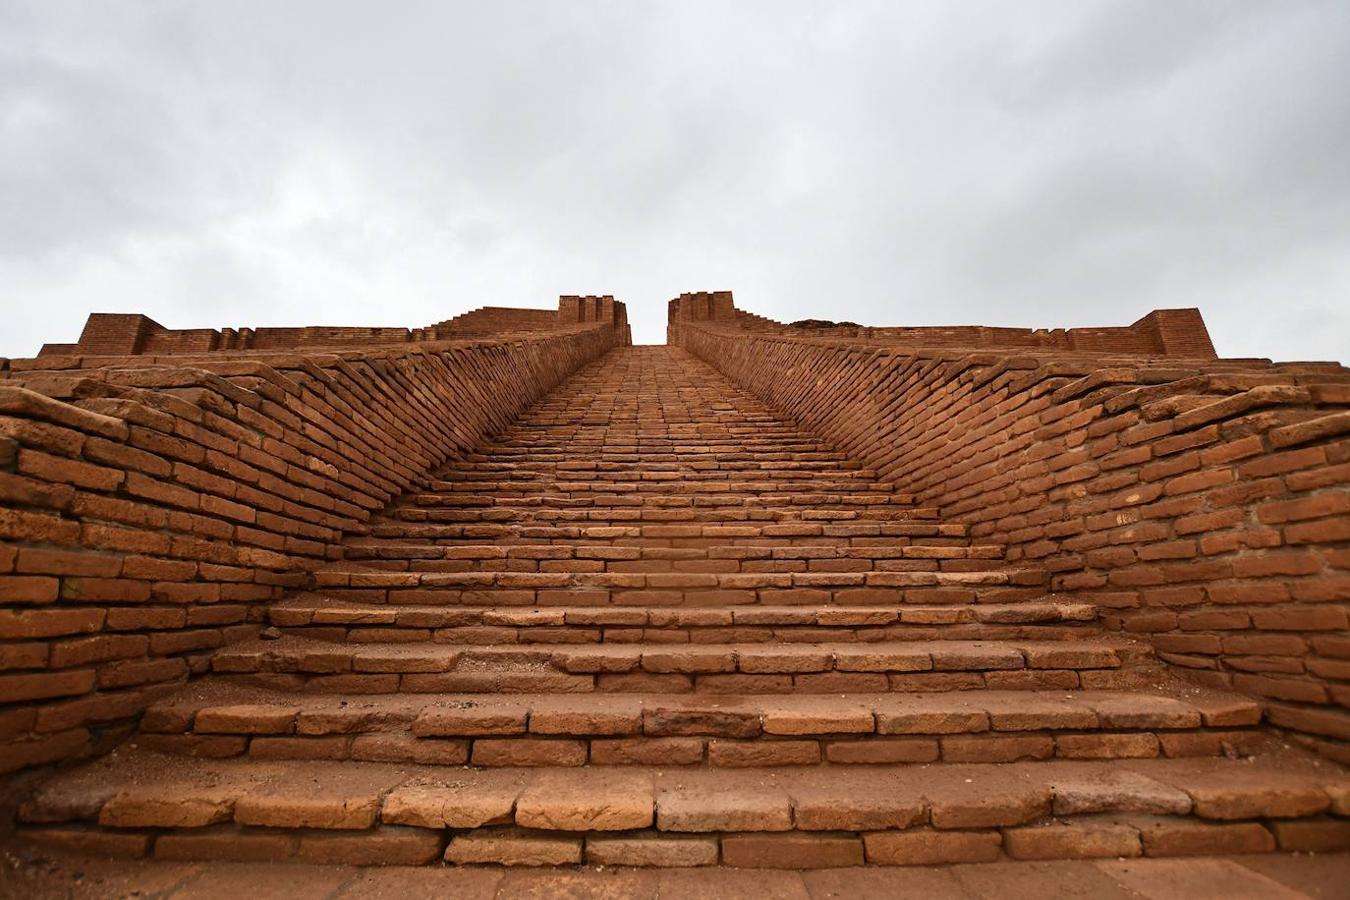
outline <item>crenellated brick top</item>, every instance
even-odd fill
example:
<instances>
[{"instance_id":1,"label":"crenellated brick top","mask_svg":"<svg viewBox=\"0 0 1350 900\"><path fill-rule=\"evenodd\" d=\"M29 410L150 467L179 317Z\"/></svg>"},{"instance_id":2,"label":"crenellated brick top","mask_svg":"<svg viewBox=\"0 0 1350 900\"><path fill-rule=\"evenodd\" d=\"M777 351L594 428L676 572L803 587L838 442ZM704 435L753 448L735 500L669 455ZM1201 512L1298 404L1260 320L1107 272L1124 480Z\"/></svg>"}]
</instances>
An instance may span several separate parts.
<instances>
[{"instance_id":1,"label":"crenellated brick top","mask_svg":"<svg viewBox=\"0 0 1350 900\"><path fill-rule=\"evenodd\" d=\"M557 310L486 306L423 328L316 326L293 327L170 329L140 313L94 313L89 316L78 343L47 343L40 349L39 356L70 355L113 356L163 355L246 350L292 350L304 348L352 348L489 337L511 334L551 332L591 322L610 322L628 332L625 304L607 296L561 296Z\"/></svg>"},{"instance_id":2,"label":"crenellated brick top","mask_svg":"<svg viewBox=\"0 0 1350 900\"><path fill-rule=\"evenodd\" d=\"M910 348L1030 349L1085 353L1108 352L1114 354L1212 359L1217 356L1198 308L1154 310L1131 325L1114 327L1035 329L985 326L871 327L847 323L801 326L782 323L737 309L730 291L685 293L669 302L669 324L674 327L683 322L710 321L760 333L836 339L858 339Z\"/></svg>"}]
</instances>

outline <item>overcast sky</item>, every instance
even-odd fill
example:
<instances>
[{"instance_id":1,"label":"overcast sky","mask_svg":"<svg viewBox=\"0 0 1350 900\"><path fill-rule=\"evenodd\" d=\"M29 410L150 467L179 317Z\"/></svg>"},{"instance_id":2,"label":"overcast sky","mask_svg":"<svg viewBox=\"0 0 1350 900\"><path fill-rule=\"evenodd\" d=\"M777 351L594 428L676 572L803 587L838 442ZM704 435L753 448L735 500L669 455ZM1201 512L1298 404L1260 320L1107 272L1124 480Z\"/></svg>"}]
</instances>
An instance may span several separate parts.
<instances>
[{"instance_id":1,"label":"overcast sky","mask_svg":"<svg viewBox=\"0 0 1350 900\"><path fill-rule=\"evenodd\" d=\"M1350 3L1242 0L737 2L451 2L0 0L0 356L31 356L43 341L75 341L89 311L142 311L169 328L317 324L424 325L481 305L554 307L559 293L611 293L628 303L638 342L663 342L666 300L685 290L734 289L739 307L783 320L815 316L874 324L989 324L1042 327L1128 324L1155 307L1200 306L1221 355L1350 360Z\"/></svg>"}]
</instances>

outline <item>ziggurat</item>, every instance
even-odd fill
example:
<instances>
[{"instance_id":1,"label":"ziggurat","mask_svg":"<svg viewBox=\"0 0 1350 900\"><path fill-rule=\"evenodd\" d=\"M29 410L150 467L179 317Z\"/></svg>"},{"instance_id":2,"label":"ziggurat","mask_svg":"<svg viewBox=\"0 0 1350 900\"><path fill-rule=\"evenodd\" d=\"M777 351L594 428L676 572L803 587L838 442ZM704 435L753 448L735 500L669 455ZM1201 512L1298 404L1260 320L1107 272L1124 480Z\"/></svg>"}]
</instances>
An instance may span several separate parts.
<instances>
[{"instance_id":1,"label":"ziggurat","mask_svg":"<svg viewBox=\"0 0 1350 900\"><path fill-rule=\"evenodd\" d=\"M169 330L142 316L92 315L80 341L0 363L0 770L26 785L16 834L35 844L117 856L341 863L817 867L1350 849L1350 633L1350 372L1336 364L1217 358L1197 310L1158 310L1130 327L1060 330L782 325L737 309L728 291L671 300L667 346L631 346L625 306L611 297L562 297L557 310L484 309L425 328Z\"/></svg>"}]
</instances>

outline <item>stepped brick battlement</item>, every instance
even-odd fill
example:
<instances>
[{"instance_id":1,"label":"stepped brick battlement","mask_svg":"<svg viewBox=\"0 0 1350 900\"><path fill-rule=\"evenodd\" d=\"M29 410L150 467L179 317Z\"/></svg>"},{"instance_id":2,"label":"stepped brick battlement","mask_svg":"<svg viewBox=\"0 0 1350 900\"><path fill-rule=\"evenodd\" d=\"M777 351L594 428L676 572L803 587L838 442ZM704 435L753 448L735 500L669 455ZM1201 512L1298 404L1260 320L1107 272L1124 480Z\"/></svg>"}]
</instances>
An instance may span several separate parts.
<instances>
[{"instance_id":1,"label":"stepped brick battlement","mask_svg":"<svg viewBox=\"0 0 1350 900\"><path fill-rule=\"evenodd\" d=\"M509 334L549 332L585 323L607 321L620 330L628 329L624 304L616 302L612 296L562 296L557 310L483 307L423 328L356 327L320 326L170 330L142 314L91 313L77 344L45 344L38 356L73 355L106 356L163 355L242 350L277 351L307 349L377 346L501 336Z\"/></svg>"},{"instance_id":2,"label":"stepped brick battlement","mask_svg":"<svg viewBox=\"0 0 1350 900\"><path fill-rule=\"evenodd\" d=\"M1210 359L1217 357L1199 309L1192 308L1155 310L1131 325L1122 327L1034 329L980 326L876 327L818 322L805 326L786 325L736 308L730 291L687 293L669 302L669 322L673 329L683 323L702 321L735 325L754 332L800 337L825 338L857 338L899 347L998 350L1030 350L1086 354L1093 353Z\"/></svg>"},{"instance_id":3,"label":"stepped brick battlement","mask_svg":"<svg viewBox=\"0 0 1350 900\"><path fill-rule=\"evenodd\" d=\"M484 308L424 329L269 329L172 333L140 317L92 318L79 345L49 346L37 359L0 361L0 772L48 766L18 810L18 835L46 846L160 859L301 860L326 863L817 867L1350 849L1350 372L1336 364L1217 359L1197 310L1158 310L1128 328L1049 330L784 325L738 310L729 291L671 300L667 346L631 347L625 308L611 297L562 297L557 311Z\"/></svg>"}]
</instances>

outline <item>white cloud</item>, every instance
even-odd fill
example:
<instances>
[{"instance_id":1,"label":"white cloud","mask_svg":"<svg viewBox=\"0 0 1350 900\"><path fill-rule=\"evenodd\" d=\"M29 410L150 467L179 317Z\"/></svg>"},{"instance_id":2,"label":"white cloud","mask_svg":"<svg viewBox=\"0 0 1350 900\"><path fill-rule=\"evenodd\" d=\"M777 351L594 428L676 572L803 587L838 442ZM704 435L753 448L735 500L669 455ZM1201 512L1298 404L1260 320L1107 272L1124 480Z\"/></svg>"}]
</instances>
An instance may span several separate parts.
<instances>
[{"instance_id":1,"label":"white cloud","mask_svg":"<svg viewBox=\"0 0 1350 900\"><path fill-rule=\"evenodd\" d=\"M1155 307L1201 306L1221 354L1294 358L1350 358L1350 104L1350 9L1340 2L1116 2L570 3L111 2L0 1L0 355L31 355L42 342L74 340L89 311L143 311L170 327L319 324L423 325L483 304L551 307L559 293L610 292L627 301L639 341L663 341L666 299L685 290L732 288L741 306L777 318L828 317L880 324L980 323L1037 326L1126 324Z\"/></svg>"}]
</instances>

